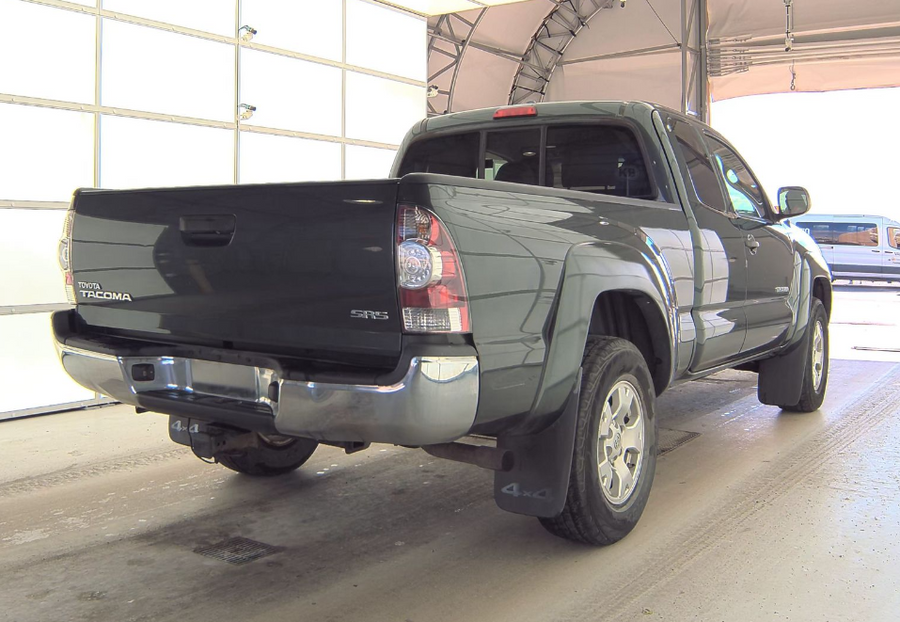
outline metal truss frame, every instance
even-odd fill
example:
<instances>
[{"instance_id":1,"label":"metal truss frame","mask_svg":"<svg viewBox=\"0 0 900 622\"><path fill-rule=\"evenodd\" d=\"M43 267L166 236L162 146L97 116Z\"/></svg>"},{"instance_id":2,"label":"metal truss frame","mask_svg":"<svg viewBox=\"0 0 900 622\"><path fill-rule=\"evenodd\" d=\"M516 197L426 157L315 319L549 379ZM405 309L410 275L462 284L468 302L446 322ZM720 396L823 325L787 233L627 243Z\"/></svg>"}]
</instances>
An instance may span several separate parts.
<instances>
[{"instance_id":1,"label":"metal truss frame","mask_svg":"<svg viewBox=\"0 0 900 622\"><path fill-rule=\"evenodd\" d=\"M554 5L530 40L523 54L482 44L472 40L488 8L481 9L470 19L457 14L446 14L430 20L428 50L429 68L436 54L447 58L447 62L428 76L429 89L434 89L428 103L428 116L452 112L459 73L466 51L471 47L517 63L507 103L511 105L532 101L540 102L545 99L548 85L557 67L562 64L664 53L677 49L682 53L681 110L705 120L709 119L709 100L706 33L708 27L707 0L681 0L681 42L569 61L563 61L565 50L597 14L618 4L628 9L623 0L552 0Z\"/></svg>"},{"instance_id":2,"label":"metal truss frame","mask_svg":"<svg viewBox=\"0 0 900 622\"><path fill-rule=\"evenodd\" d=\"M437 88L437 93L430 93L427 102L427 112L429 116L444 114L452 111L453 98L461 64L467 50L472 44L473 35L488 9L483 7L471 21L458 14L449 14L438 16L434 22L428 25L429 40L427 50L427 61L430 67L433 55L445 57L448 62L428 77L427 82L429 90Z\"/></svg>"},{"instance_id":3,"label":"metal truss frame","mask_svg":"<svg viewBox=\"0 0 900 622\"><path fill-rule=\"evenodd\" d=\"M508 99L508 104L517 104L529 101L543 101L546 95L546 89L568 46L588 23L602 10L611 8L618 0L556 0L556 5L548 14L531 39L515 73Z\"/></svg>"}]
</instances>

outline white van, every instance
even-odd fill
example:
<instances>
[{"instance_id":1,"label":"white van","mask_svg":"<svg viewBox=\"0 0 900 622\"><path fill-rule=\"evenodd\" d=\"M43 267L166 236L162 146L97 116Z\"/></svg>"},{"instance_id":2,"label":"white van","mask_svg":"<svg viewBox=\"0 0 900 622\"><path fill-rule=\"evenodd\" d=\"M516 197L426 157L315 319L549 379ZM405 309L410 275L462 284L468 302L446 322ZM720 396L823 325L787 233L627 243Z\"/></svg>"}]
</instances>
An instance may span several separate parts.
<instances>
[{"instance_id":1,"label":"white van","mask_svg":"<svg viewBox=\"0 0 900 622\"><path fill-rule=\"evenodd\" d=\"M817 241L831 269L834 279L886 280L900 280L900 223L885 217L864 215L818 215L809 214L789 219L791 223L805 231Z\"/></svg>"}]
</instances>

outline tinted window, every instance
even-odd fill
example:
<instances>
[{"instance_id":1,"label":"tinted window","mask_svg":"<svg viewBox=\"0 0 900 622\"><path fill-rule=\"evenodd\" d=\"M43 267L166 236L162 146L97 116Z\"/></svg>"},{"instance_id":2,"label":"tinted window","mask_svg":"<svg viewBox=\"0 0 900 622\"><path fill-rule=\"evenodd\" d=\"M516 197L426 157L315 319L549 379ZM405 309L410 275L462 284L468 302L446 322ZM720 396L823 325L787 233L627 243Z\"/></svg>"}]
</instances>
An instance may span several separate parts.
<instances>
[{"instance_id":1,"label":"tinted window","mask_svg":"<svg viewBox=\"0 0 900 622\"><path fill-rule=\"evenodd\" d=\"M806 222L797 223L797 227L801 229L814 238L817 243L822 244L833 244L833 237L830 223Z\"/></svg>"},{"instance_id":2,"label":"tinted window","mask_svg":"<svg viewBox=\"0 0 900 622\"><path fill-rule=\"evenodd\" d=\"M698 134L687 123L671 120L670 125L675 124L674 132L677 145L681 152L687 171L681 171L691 181L697 197L702 203L719 211L726 212L726 206L716 174L706 154L706 150Z\"/></svg>"},{"instance_id":3,"label":"tinted window","mask_svg":"<svg viewBox=\"0 0 900 622\"><path fill-rule=\"evenodd\" d=\"M485 179L535 185L540 184L539 171L540 149L540 128L532 128L488 133L486 141L485 164Z\"/></svg>"},{"instance_id":4,"label":"tinted window","mask_svg":"<svg viewBox=\"0 0 900 622\"><path fill-rule=\"evenodd\" d=\"M730 148L720 141L711 137L707 137L709 148L718 169L718 173L726 188L731 205L736 213L750 216L765 217L766 213L764 200L762 192L754 177L738 155Z\"/></svg>"},{"instance_id":5,"label":"tinted window","mask_svg":"<svg viewBox=\"0 0 900 622\"><path fill-rule=\"evenodd\" d=\"M542 129L538 127L518 128L485 132L485 150L481 156L481 133L476 132L427 138L414 143L408 149L398 169L399 176L417 172L427 172L473 178L479 175L479 165L483 165L484 179L545 186L635 198L656 199L657 193L647 168L644 156L637 138L630 128L610 125L582 125L573 126L553 126L546 129L546 151L541 158Z\"/></svg>"},{"instance_id":6,"label":"tinted window","mask_svg":"<svg viewBox=\"0 0 900 622\"><path fill-rule=\"evenodd\" d=\"M474 178L477 174L478 168L478 155L480 147L480 137L478 133L469 133L434 137L414 143L408 149L399 170L400 176L415 172L424 172Z\"/></svg>"},{"instance_id":7,"label":"tinted window","mask_svg":"<svg viewBox=\"0 0 900 622\"><path fill-rule=\"evenodd\" d=\"M832 232L834 244L860 246L878 246L878 229L876 223L844 223L834 222L832 225Z\"/></svg>"},{"instance_id":8,"label":"tinted window","mask_svg":"<svg viewBox=\"0 0 900 622\"><path fill-rule=\"evenodd\" d=\"M632 131L622 126L571 126L549 127L547 131L546 164L545 184L552 187L634 198L653 198L654 194L640 145Z\"/></svg>"}]
</instances>

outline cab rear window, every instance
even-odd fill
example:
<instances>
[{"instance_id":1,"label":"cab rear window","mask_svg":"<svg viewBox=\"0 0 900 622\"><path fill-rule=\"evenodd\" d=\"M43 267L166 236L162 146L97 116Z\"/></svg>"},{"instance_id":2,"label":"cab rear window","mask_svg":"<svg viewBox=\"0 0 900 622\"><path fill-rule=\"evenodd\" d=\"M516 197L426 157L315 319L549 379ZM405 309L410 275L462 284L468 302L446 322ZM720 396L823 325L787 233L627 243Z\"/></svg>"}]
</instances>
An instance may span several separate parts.
<instances>
[{"instance_id":1,"label":"cab rear window","mask_svg":"<svg viewBox=\"0 0 900 622\"><path fill-rule=\"evenodd\" d=\"M640 143L631 129L620 125L580 124L545 127L521 127L486 131L478 132L430 137L411 144L399 168L400 175L416 172L426 172L550 187L626 197L652 199L657 195Z\"/></svg>"},{"instance_id":2,"label":"cab rear window","mask_svg":"<svg viewBox=\"0 0 900 622\"><path fill-rule=\"evenodd\" d=\"M430 173L475 178L478 171L478 154L480 142L480 136L476 133L461 134L440 136L413 143L407 151L400 168L400 176L412 173Z\"/></svg>"},{"instance_id":3,"label":"cab rear window","mask_svg":"<svg viewBox=\"0 0 900 622\"><path fill-rule=\"evenodd\" d=\"M563 126L547 128L547 186L625 197L642 198L652 198L654 194L643 154L636 138L630 129L618 126Z\"/></svg>"}]
</instances>

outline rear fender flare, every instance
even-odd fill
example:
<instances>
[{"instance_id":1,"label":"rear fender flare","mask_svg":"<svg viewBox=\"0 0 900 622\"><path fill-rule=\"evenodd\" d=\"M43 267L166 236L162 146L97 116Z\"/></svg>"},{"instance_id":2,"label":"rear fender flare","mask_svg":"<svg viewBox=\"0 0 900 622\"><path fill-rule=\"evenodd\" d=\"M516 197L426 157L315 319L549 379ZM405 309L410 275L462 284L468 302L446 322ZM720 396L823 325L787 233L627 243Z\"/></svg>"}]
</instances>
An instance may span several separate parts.
<instances>
[{"instance_id":1,"label":"rear fender flare","mask_svg":"<svg viewBox=\"0 0 900 622\"><path fill-rule=\"evenodd\" d=\"M545 419L548 415L561 412L576 383L588 335L593 308L598 297L605 292L618 291L645 295L654 302L665 321L668 336L669 360L668 380L671 381L677 352L678 317L671 275L663 257L649 245L643 249L619 242L600 242L575 245L567 253L558 291L555 311L548 319L548 329L545 338L549 344L540 385L532 410L533 419Z\"/></svg>"}]
</instances>

